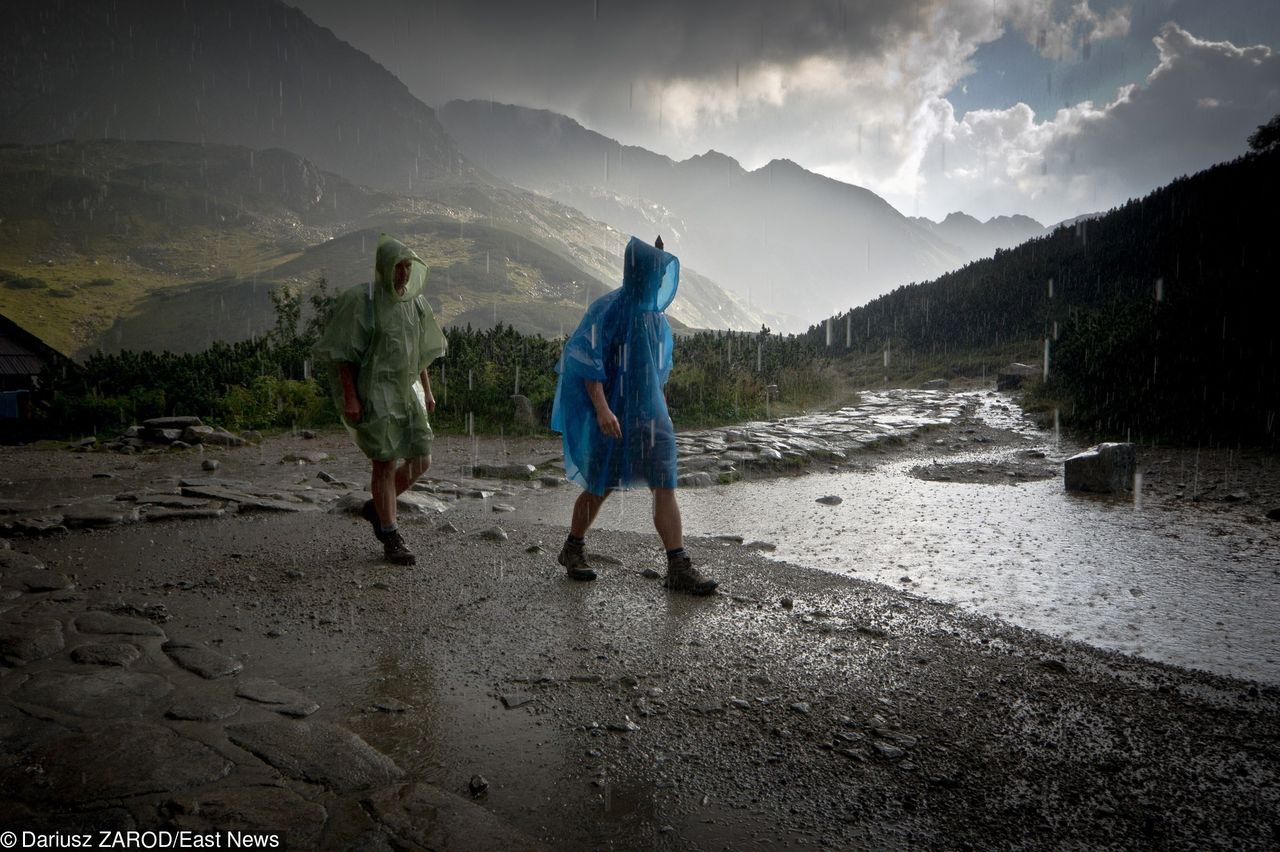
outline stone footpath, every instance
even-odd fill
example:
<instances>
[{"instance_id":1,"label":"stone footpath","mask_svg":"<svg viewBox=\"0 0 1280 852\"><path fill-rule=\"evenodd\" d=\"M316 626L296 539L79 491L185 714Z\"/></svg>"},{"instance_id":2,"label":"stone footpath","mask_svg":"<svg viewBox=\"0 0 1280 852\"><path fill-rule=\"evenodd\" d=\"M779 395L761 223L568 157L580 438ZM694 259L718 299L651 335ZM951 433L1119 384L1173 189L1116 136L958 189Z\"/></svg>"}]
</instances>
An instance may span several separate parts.
<instances>
[{"instance_id":1,"label":"stone footpath","mask_svg":"<svg viewBox=\"0 0 1280 852\"><path fill-rule=\"evenodd\" d=\"M311 698L262 672L245 671L233 648L174 626L163 605L105 604L77 588L75 577L49 569L20 547L22 538L146 523L213 521L238 513L358 512L367 495L361 485L319 468L331 459L323 451L293 451L257 470L267 482L219 475L219 461L206 455L199 476L154 479L111 493L115 472L92 472L104 493L83 497L0 501L0 730L6 746L0 765L0 825L40 831L174 829L280 832L294 848L538 848L473 802L426 784L404 781L397 765L342 725L309 719L320 708ZM956 418L964 406L955 396L925 391L867 393L860 405L839 412L679 435L678 442L683 486L735 481L746 472L765 475L847 460L850 453ZM487 500L493 512L508 511L516 489L553 488L565 482L560 458L527 463L464 466L469 477L424 480L399 501L402 514L437 516L459 500ZM171 433L180 427L192 439L218 434L180 418L172 423L152 423L124 442L71 445L80 452L168 453L189 443ZM218 445L227 462L253 445L229 441Z\"/></svg>"},{"instance_id":2,"label":"stone footpath","mask_svg":"<svg viewBox=\"0 0 1280 852\"><path fill-rule=\"evenodd\" d=\"M904 441L919 430L948 423L960 416L967 404L967 396L927 390L865 392L859 405L835 411L776 421L682 433L676 436L680 487L702 487L733 482L746 476L766 476L805 470L816 464L837 465L848 462L855 452ZM317 472L292 481L255 482L218 476L219 463L210 457L204 460L205 475L176 479L169 488L134 490L50 505L0 499L0 537L39 536L86 528L109 528L136 522L211 520L234 513L332 511L357 513L368 494L359 483L342 479L318 467L330 459L321 451L294 451L279 458L286 469L315 468ZM400 512L411 515L433 515L444 511L456 499L496 499L494 510L503 511L516 483L525 488L557 487L565 482L559 455L531 463L471 464L468 476L453 480L426 478L400 499ZM79 441L70 448L84 452L113 452L116 441L96 446ZM109 479L116 475L105 471L93 475ZM145 452L160 453L172 450L153 447ZM169 418L182 423L195 418Z\"/></svg>"},{"instance_id":3,"label":"stone footpath","mask_svg":"<svg viewBox=\"0 0 1280 852\"><path fill-rule=\"evenodd\" d=\"M427 784L406 782L395 763L340 724L306 720L320 707L306 695L258 673L244 671L242 663L219 642L190 637L169 622L163 606L91 609L71 577L45 569L38 559L0 544L0 583L5 599L0 625L0 731L5 747L0 763L0 826L43 832L180 829L202 832L232 830L280 834L290 848L388 849L393 848L531 849L540 846L471 802Z\"/></svg>"}]
</instances>

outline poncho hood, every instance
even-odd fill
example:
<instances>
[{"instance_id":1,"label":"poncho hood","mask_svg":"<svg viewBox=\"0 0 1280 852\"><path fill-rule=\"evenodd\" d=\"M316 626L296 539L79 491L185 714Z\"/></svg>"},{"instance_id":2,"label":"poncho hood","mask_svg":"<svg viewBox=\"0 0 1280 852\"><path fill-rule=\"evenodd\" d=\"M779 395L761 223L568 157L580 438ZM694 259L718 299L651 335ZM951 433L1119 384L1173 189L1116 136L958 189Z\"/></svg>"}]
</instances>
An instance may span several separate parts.
<instances>
[{"instance_id":1,"label":"poncho hood","mask_svg":"<svg viewBox=\"0 0 1280 852\"><path fill-rule=\"evenodd\" d=\"M395 301L406 301L414 299L423 291L427 275L427 266L416 253L398 240L384 233L380 235L376 252L374 279L374 286ZM412 261L409 278L403 294L396 292L394 271L397 264L406 259Z\"/></svg>"},{"instance_id":2,"label":"poncho hood","mask_svg":"<svg viewBox=\"0 0 1280 852\"><path fill-rule=\"evenodd\" d=\"M679 279L679 261L677 257L645 242L633 236L625 248L622 287L624 298L634 302L641 311L664 311L675 298Z\"/></svg>"}]
</instances>

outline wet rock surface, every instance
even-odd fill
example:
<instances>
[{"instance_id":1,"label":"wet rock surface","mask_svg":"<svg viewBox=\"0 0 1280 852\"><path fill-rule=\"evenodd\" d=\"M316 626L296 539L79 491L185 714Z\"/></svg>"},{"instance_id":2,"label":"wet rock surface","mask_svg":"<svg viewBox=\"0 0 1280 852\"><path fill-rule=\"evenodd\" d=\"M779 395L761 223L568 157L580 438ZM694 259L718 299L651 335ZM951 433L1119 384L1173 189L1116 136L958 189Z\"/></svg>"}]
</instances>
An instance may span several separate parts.
<instances>
[{"instance_id":1,"label":"wet rock surface","mask_svg":"<svg viewBox=\"0 0 1280 852\"><path fill-rule=\"evenodd\" d=\"M410 570L389 566L359 517L311 512L230 514L221 521L177 520L14 540L52 571L76 577L71 599L0 581L20 597L0 618L0 648L27 658L0 678L0 730L16 758L0 770L5 825L254 826L286 832L290 846L334 848L596 848L1101 848L1236 848L1271 839L1278 798L1280 696L1275 686L1194 672L1063 641L870 582L779 564L736 540L688 537L690 552L724 592L702 600L668 593L641 572L662 562L652 532L592 531L591 551L618 558L593 584L571 583L555 562L564 522L537 523L527 503L566 490L470 480L470 442L441 437L429 482L449 508L449 525L410 516L401 526L420 563ZM16 482L14 498L29 506L170 488L200 467L189 452L132 457L16 451L0 455L0 477ZM1181 491L1211 512L1257 518L1252 548L1268 547L1266 512L1280 504L1271 476L1242 480L1249 458L1197 471L1172 455L1141 460L1157 500ZM234 490L298 503L299 479L340 498L311 468L277 464L303 440L268 438L262 446L228 449L222 469ZM122 721L70 713L66 675L147 674L173 686ZM148 633L88 633L78 628L92 611L134 620L244 663L244 671L209 680L183 668ZM1008 439L958 418L910 437L915 467L945 454L984 450ZM764 468L746 427L699 439L699 453L753 476L788 475L786 448ZM286 686L320 708L300 723L236 691L255 679ZM367 465L338 433L315 438L339 482L367 480ZM124 642L142 652L126 669L75 663L76 648ZM491 442L489 455L545 464L554 442ZM853 490L822 489L806 501L807 510L832 519L851 507ZM468 492L514 490L499 539L475 536L493 524L490 504ZM830 462L847 471L902 450L890 440ZM71 473L101 457L138 465L106 480ZM603 510L647 512L647 501L626 497ZM80 695L113 695L119 680L81 688ZM823 493L844 495L841 506L813 505ZM488 781L482 796L470 801L473 775ZM888 565L894 583L919 567ZM25 702L33 693L65 709Z\"/></svg>"},{"instance_id":2,"label":"wet rock surface","mask_svg":"<svg viewBox=\"0 0 1280 852\"><path fill-rule=\"evenodd\" d=\"M228 737L237 745L255 754L289 777L321 784L343 793L393 782L402 776L402 772L389 758L373 749L362 739L350 731L329 723L275 721L230 725L227 729Z\"/></svg>"},{"instance_id":3,"label":"wet rock surface","mask_svg":"<svg viewBox=\"0 0 1280 852\"><path fill-rule=\"evenodd\" d=\"M162 646L163 651L180 666L206 679L213 679L234 674L242 670L242 663L196 643L175 641L169 641Z\"/></svg>"}]
</instances>

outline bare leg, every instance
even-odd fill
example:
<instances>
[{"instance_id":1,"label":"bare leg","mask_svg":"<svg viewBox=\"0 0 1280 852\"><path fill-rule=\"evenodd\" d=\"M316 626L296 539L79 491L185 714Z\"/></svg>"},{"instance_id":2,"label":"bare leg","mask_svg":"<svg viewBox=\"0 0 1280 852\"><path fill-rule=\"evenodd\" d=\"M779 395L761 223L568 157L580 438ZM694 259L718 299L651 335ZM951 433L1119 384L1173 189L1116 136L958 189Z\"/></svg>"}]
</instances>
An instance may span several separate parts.
<instances>
[{"instance_id":1,"label":"bare leg","mask_svg":"<svg viewBox=\"0 0 1280 852\"><path fill-rule=\"evenodd\" d=\"M407 491L430 466L432 458L428 455L411 459L407 459L395 469L395 493L399 495Z\"/></svg>"},{"instance_id":2,"label":"bare leg","mask_svg":"<svg viewBox=\"0 0 1280 852\"><path fill-rule=\"evenodd\" d=\"M373 459L372 466L371 493L380 524L384 528L394 525L396 521L396 482L397 460L380 461Z\"/></svg>"},{"instance_id":3,"label":"bare leg","mask_svg":"<svg viewBox=\"0 0 1280 852\"><path fill-rule=\"evenodd\" d=\"M577 538L584 538L588 530L594 521L601 507L611 492L607 491L604 495L599 496L584 490L575 501L571 521L570 534Z\"/></svg>"},{"instance_id":4,"label":"bare leg","mask_svg":"<svg viewBox=\"0 0 1280 852\"><path fill-rule=\"evenodd\" d=\"M653 499L653 514L654 526L667 552L683 547L682 521L674 489L658 488L652 489Z\"/></svg>"}]
</instances>

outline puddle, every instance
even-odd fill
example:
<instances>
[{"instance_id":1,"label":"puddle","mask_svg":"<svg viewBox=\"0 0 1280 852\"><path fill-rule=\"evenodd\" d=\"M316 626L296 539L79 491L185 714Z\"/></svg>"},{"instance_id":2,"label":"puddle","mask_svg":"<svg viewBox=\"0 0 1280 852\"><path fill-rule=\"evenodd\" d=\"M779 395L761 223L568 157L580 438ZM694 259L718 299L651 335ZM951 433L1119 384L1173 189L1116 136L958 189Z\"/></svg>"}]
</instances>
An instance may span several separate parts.
<instances>
[{"instance_id":1,"label":"puddle","mask_svg":"<svg viewBox=\"0 0 1280 852\"><path fill-rule=\"evenodd\" d=\"M1065 494L1059 477L1009 486L920 480L909 473L922 459L885 462L869 472L818 473L802 477L740 482L732 486L681 491L684 532L691 536L730 534L777 544L772 558L878 582L1053 635L1164 662L1272 684L1280 683L1280 565L1275 532L1250 525L1243 516L1202 506L1145 506L1126 500ZM987 425L1023 434L1024 444L947 457L947 463L1011 462L1030 449L1044 450L1050 465L1073 450L1033 427L1005 397L977 395L977 414ZM616 494L600 512L597 527L642 532L651 530L648 494ZM565 523L576 488L551 500L530 500L521 511L551 524ZM814 501L829 494L843 498L839 505L821 505ZM880 410L877 419L894 418Z\"/></svg>"}]
</instances>

